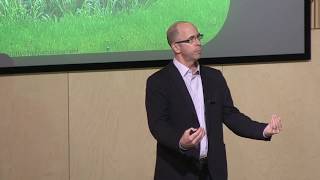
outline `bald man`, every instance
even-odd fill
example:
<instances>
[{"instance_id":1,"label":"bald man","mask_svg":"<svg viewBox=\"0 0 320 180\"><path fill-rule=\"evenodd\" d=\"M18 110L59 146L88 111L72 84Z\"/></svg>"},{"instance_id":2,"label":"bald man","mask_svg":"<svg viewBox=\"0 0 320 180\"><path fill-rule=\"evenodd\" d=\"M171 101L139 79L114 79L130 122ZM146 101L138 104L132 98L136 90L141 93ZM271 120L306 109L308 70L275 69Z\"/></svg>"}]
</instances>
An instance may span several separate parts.
<instances>
[{"instance_id":1,"label":"bald man","mask_svg":"<svg viewBox=\"0 0 320 180\"><path fill-rule=\"evenodd\" d=\"M157 142L156 162L154 180L227 180L227 168L226 153L223 135L223 123L236 134L243 137L259 140L269 141L272 135L280 133L281 127L281 122L279 117L275 115L272 116L269 124L262 123L254 121L242 113L234 106L230 92L226 82L221 72L212 68L199 65L199 60L201 53L201 40L203 36L191 22L176 22L167 29L167 40L173 52L174 56L173 61L159 71L150 76L147 81L146 92L146 106L149 128L151 133Z\"/></svg>"}]
</instances>

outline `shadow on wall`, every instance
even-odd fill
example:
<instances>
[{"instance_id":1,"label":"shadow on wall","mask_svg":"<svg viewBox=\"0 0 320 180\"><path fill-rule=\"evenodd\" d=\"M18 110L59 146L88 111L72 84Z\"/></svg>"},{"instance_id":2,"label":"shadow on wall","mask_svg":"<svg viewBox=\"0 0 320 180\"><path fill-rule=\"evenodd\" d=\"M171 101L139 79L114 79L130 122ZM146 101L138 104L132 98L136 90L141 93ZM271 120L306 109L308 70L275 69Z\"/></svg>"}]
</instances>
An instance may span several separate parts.
<instances>
[{"instance_id":1,"label":"shadow on wall","mask_svg":"<svg viewBox=\"0 0 320 180\"><path fill-rule=\"evenodd\" d=\"M0 52L0 67L11 67L15 65L14 61L6 54L1 54Z\"/></svg>"}]
</instances>

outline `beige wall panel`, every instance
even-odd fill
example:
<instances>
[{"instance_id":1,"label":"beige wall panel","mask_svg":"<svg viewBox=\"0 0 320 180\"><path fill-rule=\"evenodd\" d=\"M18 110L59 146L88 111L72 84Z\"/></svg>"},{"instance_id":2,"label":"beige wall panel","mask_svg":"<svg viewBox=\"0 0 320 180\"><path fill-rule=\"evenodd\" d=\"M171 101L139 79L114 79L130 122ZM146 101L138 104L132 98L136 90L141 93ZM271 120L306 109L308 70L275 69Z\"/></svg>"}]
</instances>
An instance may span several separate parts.
<instances>
[{"instance_id":1,"label":"beige wall panel","mask_svg":"<svg viewBox=\"0 0 320 180\"><path fill-rule=\"evenodd\" d=\"M276 113L280 115L283 121L284 128L282 133L276 137L270 142L255 141L241 138L226 130L225 139L227 145L227 149L229 162L229 180L253 180L257 179L262 180L283 180L302 179L307 180L320 179L320 173L318 168L320 163L320 156L319 152L320 146L320 123L319 116L320 100L319 96L320 88L320 65L319 61L320 57L319 52L315 49L320 49L320 31L313 31L312 37L313 41L312 46L313 51L312 56L312 61L308 62L292 63L269 64L224 66L223 71L233 95L234 102L242 112L259 121L268 122L272 114Z\"/></svg>"},{"instance_id":2,"label":"beige wall panel","mask_svg":"<svg viewBox=\"0 0 320 180\"><path fill-rule=\"evenodd\" d=\"M49 74L47 75L30 75L8 76L0 76L0 82L1 86L0 91L0 163L0 180L67 180L69 176L68 163L68 106L67 102L68 98L67 83L67 74Z\"/></svg>"},{"instance_id":3,"label":"beige wall panel","mask_svg":"<svg viewBox=\"0 0 320 180\"><path fill-rule=\"evenodd\" d=\"M312 54L311 52L312 57L312 61L309 63L311 63L315 66L319 68L320 64L319 58L320 56L320 49L319 51L320 45L320 29L314 29L316 30L312 30L311 37L312 44L311 46L312 50L311 48Z\"/></svg>"},{"instance_id":4,"label":"beige wall panel","mask_svg":"<svg viewBox=\"0 0 320 180\"><path fill-rule=\"evenodd\" d=\"M315 7L314 9L314 13L313 11L314 15L314 19L315 18L314 22L315 22L313 27L316 28L318 28L319 30L320 26L320 0L314 0Z\"/></svg>"},{"instance_id":5,"label":"beige wall panel","mask_svg":"<svg viewBox=\"0 0 320 180\"><path fill-rule=\"evenodd\" d=\"M146 115L144 106L146 78L156 70L120 70L115 71L80 73L74 73L70 74L70 155L71 180L100 180L104 179L121 180L128 179L133 180L152 179L153 177L155 154L155 142L149 132L147 125Z\"/></svg>"},{"instance_id":6,"label":"beige wall panel","mask_svg":"<svg viewBox=\"0 0 320 180\"><path fill-rule=\"evenodd\" d=\"M311 28L316 28L316 22L315 24L317 17L316 19L316 14L317 8L316 10L317 2L315 2L319 0L312 0L311 3Z\"/></svg>"}]
</instances>

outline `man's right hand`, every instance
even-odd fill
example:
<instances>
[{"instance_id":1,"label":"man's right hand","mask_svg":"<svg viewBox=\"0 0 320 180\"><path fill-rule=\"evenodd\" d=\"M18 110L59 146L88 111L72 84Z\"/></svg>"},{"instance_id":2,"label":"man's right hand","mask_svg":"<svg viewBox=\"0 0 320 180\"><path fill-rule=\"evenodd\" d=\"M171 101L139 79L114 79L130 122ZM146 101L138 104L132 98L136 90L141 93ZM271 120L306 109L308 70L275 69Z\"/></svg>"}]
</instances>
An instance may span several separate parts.
<instances>
[{"instance_id":1,"label":"man's right hand","mask_svg":"<svg viewBox=\"0 0 320 180\"><path fill-rule=\"evenodd\" d=\"M182 149L186 150L191 149L195 147L200 143L201 139L205 136L206 132L205 132L204 128L201 127L197 129L193 128L190 128L186 130L180 139L179 144ZM194 133L190 133L193 131L195 131Z\"/></svg>"}]
</instances>

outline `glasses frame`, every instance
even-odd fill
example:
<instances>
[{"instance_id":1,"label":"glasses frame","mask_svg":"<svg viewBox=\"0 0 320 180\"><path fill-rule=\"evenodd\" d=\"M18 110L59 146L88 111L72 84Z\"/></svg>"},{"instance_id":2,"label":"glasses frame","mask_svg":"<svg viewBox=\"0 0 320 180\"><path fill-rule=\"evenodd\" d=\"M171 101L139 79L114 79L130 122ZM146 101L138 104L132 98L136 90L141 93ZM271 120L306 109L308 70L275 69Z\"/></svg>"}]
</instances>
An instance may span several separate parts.
<instances>
[{"instance_id":1,"label":"glasses frame","mask_svg":"<svg viewBox=\"0 0 320 180\"><path fill-rule=\"evenodd\" d=\"M201 38L202 40L204 35L200 33L198 33L195 37L194 35L185 40L184 40L173 42L178 44L182 43L185 43L192 44L197 40L201 41Z\"/></svg>"}]
</instances>

